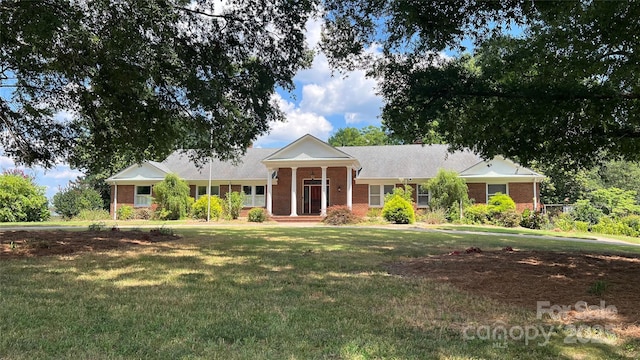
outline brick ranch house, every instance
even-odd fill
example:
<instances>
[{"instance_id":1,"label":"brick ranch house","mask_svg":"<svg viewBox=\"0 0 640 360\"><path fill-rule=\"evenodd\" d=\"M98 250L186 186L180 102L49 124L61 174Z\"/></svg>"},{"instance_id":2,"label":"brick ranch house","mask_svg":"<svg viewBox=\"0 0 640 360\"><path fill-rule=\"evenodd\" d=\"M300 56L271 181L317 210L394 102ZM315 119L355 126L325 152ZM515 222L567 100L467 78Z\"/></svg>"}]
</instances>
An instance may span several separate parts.
<instances>
[{"instance_id":1,"label":"brick ranch house","mask_svg":"<svg viewBox=\"0 0 640 360\"><path fill-rule=\"evenodd\" d=\"M427 208L430 194L419 186L435 176L439 169L455 170L468 183L469 197L477 203L486 203L489 197L498 192L509 194L516 202L518 210L540 209L539 184L545 176L501 157L486 161L470 151L448 152L446 145L406 145L334 147L308 134L280 149L250 148L237 164L213 160L209 179L209 165L199 169L183 154L176 152L162 162L150 161L130 166L106 180L111 186L111 214L115 217L115 210L124 205L135 207L150 207L152 202L153 185L163 180L168 173L175 173L189 184L192 197L197 198L208 193L222 197L229 191L242 191L246 194L244 212L253 207L263 207L273 216L325 215L327 206L345 205L359 215L365 215L369 209L384 206L384 194L392 192L394 187L409 185L414 189L413 197L417 208Z\"/></svg>"}]
</instances>

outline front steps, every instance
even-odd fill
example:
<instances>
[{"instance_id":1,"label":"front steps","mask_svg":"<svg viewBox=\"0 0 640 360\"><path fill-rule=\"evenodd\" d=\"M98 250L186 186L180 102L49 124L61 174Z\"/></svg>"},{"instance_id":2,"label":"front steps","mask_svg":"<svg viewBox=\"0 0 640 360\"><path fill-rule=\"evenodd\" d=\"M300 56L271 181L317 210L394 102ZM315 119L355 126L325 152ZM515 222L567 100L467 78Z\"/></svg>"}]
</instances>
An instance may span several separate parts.
<instances>
[{"instance_id":1,"label":"front steps","mask_svg":"<svg viewBox=\"0 0 640 360\"><path fill-rule=\"evenodd\" d=\"M291 216L282 216L273 216L270 218L274 221L281 223L320 223L325 217L318 215L301 215L293 217Z\"/></svg>"}]
</instances>

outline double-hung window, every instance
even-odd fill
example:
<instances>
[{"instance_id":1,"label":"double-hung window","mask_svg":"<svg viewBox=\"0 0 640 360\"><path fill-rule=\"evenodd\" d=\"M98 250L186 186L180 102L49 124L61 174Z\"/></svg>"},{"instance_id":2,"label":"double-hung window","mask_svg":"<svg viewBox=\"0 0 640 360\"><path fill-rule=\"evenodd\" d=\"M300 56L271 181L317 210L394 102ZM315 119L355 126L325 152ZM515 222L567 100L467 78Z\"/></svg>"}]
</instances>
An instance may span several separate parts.
<instances>
[{"instance_id":1,"label":"double-hung window","mask_svg":"<svg viewBox=\"0 0 640 360\"><path fill-rule=\"evenodd\" d=\"M487 201L494 195L497 193L508 194L508 189L507 184L487 184Z\"/></svg>"},{"instance_id":2,"label":"double-hung window","mask_svg":"<svg viewBox=\"0 0 640 360\"><path fill-rule=\"evenodd\" d=\"M395 185L369 185L369 206L375 207L384 206L384 199L385 195L393 192Z\"/></svg>"},{"instance_id":3,"label":"double-hung window","mask_svg":"<svg viewBox=\"0 0 640 360\"><path fill-rule=\"evenodd\" d=\"M152 186L135 186L135 190L134 207L147 207L151 206L152 198L151 196L152 192Z\"/></svg>"},{"instance_id":4,"label":"double-hung window","mask_svg":"<svg viewBox=\"0 0 640 360\"><path fill-rule=\"evenodd\" d=\"M202 196L208 195L207 194L207 186L197 186L196 199L196 200ZM217 185L213 186L211 186L210 190L210 194L213 196L219 196L219 193L220 187Z\"/></svg>"},{"instance_id":5,"label":"double-hung window","mask_svg":"<svg viewBox=\"0 0 640 360\"><path fill-rule=\"evenodd\" d=\"M421 208L428 207L429 205L430 198L430 194L429 190L425 187L419 185L417 191L417 206Z\"/></svg>"}]
</instances>

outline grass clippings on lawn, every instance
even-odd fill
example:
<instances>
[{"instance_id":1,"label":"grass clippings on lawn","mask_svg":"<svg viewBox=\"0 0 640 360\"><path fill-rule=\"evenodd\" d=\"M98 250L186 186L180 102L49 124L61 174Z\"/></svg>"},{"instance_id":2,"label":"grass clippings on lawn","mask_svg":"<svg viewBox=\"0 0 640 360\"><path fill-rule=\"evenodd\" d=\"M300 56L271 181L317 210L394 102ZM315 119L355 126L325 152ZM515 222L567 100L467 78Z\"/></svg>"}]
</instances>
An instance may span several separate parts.
<instances>
[{"instance_id":1,"label":"grass clippings on lawn","mask_svg":"<svg viewBox=\"0 0 640 360\"><path fill-rule=\"evenodd\" d=\"M550 305L571 306L571 310L561 316L566 323L583 322L609 325L620 335L640 338L640 310L637 305L640 293L637 281L640 277L640 258L630 256L542 251L489 251L465 253L464 251L431 256L390 264L390 272L397 275L425 277L448 283L466 292L487 297L507 304L537 310L537 301L548 301ZM597 310L576 311L577 302L584 302L595 309L615 305L616 312ZM595 284L603 284L602 293L594 294L591 290Z\"/></svg>"},{"instance_id":2,"label":"grass clippings on lawn","mask_svg":"<svg viewBox=\"0 0 640 360\"><path fill-rule=\"evenodd\" d=\"M111 230L99 231L12 231L0 232L0 258L21 258L28 257L72 254L86 252L97 252L115 250L125 250L133 247L142 246L179 239L176 235L164 234L154 229L148 232L136 231L115 231Z\"/></svg>"}]
</instances>

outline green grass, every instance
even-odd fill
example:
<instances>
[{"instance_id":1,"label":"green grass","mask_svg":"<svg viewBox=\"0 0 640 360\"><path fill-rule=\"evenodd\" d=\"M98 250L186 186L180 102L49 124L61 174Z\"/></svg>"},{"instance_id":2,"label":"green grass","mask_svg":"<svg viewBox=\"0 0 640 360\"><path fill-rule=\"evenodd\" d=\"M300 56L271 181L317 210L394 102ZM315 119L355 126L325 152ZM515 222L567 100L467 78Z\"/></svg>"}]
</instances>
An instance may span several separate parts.
<instances>
[{"instance_id":1,"label":"green grass","mask_svg":"<svg viewBox=\"0 0 640 360\"><path fill-rule=\"evenodd\" d=\"M479 225L467 225L445 224L440 224L438 225L430 225L424 226L427 228L445 230L463 231L482 232L504 234L513 234L533 236L545 236L562 237L595 240L602 238L613 239L635 244L640 244L640 238L625 236L594 233L574 231L568 232L549 230L537 230L518 227L516 228L507 228L495 226Z\"/></svg>"},{"instance_id":2,"label":"green grass","mask_svg":"<svg viewBox=\"0 0 640 360\"><path fill-rule=\"evenodd\" d=\"M415 359L528 358L532 359L581 358L618 358L637 357L640 342L632 341L598 344L564 344L562 333L555 334L546 347L512 340L504 348L489 340L463 341L462 330L467 325L490 325L499 322L522 326L539 323L532 311L508 306L467 294L443 283L421 278L405 278L389 275L386 267L391 262L475 246L489 250L510 246L522 249L640 253L640 248L625 246L604 246L600 244L551 241L540 238L518 238L505 235L471 235L359 228L252 227L177 228L183 239L175 242L159 243L134 250L55 257L0 261L0 359L84 358L99 359L139 358L180 359Z\"/></svg>"}]
</instances>

